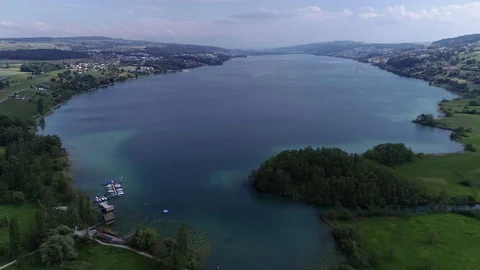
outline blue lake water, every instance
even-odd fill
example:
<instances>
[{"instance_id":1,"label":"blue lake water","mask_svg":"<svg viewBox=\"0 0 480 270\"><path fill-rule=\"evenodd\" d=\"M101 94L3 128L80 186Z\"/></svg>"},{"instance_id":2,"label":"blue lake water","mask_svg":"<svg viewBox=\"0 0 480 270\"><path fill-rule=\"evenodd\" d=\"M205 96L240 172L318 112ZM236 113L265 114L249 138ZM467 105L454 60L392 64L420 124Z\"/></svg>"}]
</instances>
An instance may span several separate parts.
<instances>
[{"instance_id":1,"label":"blue lake water","mask_svg":"<svg viewBox=\"0 0 480 270\"><path fill-rule=\"evenodd\" d=\"M361 152L379 143L392 142L403 142L418 152L439 153L460 151L463 146L450 140L448 132L412 124L411 120L421 113L438 114L436 103L444 98L450 99L454 97L451 93L418 80L402 78L368 65L348 60L304 55L268 56L234 59L221 66L200 68L177 74L154 76L124 83L75 97L46 119L46 128L40 133L59 134L71 156L74 180L77 186L93 195L101 190L99 183L106 180L124 176L126 197L113 202L116 207L119 228L127 230L132 217L141 217L145 225L158 219L166 219L189 223L203 231L211 241L211 255L208 261L209 270L218 265L223 269L236 270L285 270L298 269L331 255L333 243L329 227L318 219L318 209L284 200L252 194L248 189L247 179L250 172L266 158L282 150L309 146L336 146L352 152ZM167 216L162 214L163 209L171 210Z\"/></svg>"}]
</instances>

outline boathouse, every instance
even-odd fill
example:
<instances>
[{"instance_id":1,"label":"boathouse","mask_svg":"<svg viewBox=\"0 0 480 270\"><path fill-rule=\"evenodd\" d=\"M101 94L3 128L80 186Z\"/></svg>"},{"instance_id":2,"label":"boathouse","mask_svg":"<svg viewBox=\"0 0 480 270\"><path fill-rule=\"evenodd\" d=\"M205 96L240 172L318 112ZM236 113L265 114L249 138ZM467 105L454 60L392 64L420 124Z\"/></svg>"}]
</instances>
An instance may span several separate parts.
<instances>
[{"instance_id":1,"label":"boathouse","mask_svg":"<svg viewBox=\"0 0 480 270\"><path fill-rule=\"evenodd\" d=\"M101 218L103 222L105 225L109 225L115 223L114 208L114 206L109 204L107 203L109 202L103 202L99 204L99 207L101 211Z\"/></svg>"}]
</instances>

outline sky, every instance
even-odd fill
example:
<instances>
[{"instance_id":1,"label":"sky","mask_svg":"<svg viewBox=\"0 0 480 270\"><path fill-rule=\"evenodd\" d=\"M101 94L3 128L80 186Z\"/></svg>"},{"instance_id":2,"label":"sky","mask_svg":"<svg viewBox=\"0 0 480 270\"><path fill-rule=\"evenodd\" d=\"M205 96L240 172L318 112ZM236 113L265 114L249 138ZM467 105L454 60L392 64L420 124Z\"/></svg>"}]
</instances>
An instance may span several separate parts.
<instances>
[{"instance_id":1,"label":"sky","mask_svg":"<svg viewBox=\"0 0 480 270\"><path fill-rule=\"evenodd\" d=\"M77 36L105 36L130 39L136 39L167 42L212 45L230 48L268 48L308 43L338 40L351 40L367 42L426 42L465 34L480 33L480 1L444 0L0 0L0 37Z\"/></svg>"}]
</instances>

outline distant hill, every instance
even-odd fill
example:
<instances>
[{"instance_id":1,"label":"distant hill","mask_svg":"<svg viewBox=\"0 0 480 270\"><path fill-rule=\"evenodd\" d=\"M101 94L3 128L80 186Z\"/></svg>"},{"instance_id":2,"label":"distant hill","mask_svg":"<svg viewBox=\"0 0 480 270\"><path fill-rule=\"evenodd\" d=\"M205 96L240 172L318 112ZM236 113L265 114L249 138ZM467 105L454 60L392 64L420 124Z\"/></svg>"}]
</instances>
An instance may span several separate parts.
<instances>
[{"instance_id":1,"label":"distant hill","mask_svg":"<svg viewBox=\"0 0 480 270\"><path fill-rule=\"evenodd\" d=\"M228 53L229 50L222 48L210 46L191 45L175 44L162 44L162 45L146 47L145 51L153 55L159 56L175 54L197 54L218 53Z\"/></svg>"},{"instance_id":2,"label":"distant hill","mask_svg":"<svg viewBox=\"0 0 480 270\"><path fill-rule=\"evenodd\" d=\"M442 39L438 41L433 42L432 44L433 46L450 47L459 47L474 43L480 42L480 34L472 34L470 35L465 35L453 38Z\"/></svg>"},{"instance_id":3,"label":"distant hill","mask_svg":"<svg viewBox=\"0 0 480 270\"><path fill-rule=\"evenodd\" d=\"M52 60L73 59L77 59L88 58L88 54L81 52L69 51L65 50L49 49L37 49L35 50L22 50L4 51L0 51L0 59L15 60Z\"/></svg>"},{"instance_id":4,"label":"distant hill","mask_svg":"<svg viewBox=\"0 0 480 270\"><path fill-rule=\"evenodd\" d=\"M420 44L408 43L389 44L385 43L367 43L351 41L335 41L331 42L315 43L299 45L288 47L284 47L268 50L272 52L287 53L296 53L319 54L327 54L336 53L348 50L352 50L358 48L364 48L371 47L379 49L391 48L394 49L406 49L421 46Z\"/></svg>"},{"instance_id":5,"label":"distant hill","mask_svg":"<svg viewBox=\"0 0 480 270\"><path fill-rule=\"evenodd\" d=\"M61 37L57 38L53 37L14 38L4 38L0 39L0 42L7 43L4 50L8 49L8 43L13 43L10 50L18 48L18 45L25 45L21 48L38 49L45 47L45 44L51 44L53 48L59 48L82 52L93 51L118 51L141 50L145 49L149 52L160 55L177 54L213 53L229 53L230 51L223 48L208 46L156 42L140 40L133 40L114 38L99 36L87 36L83 37Z\"/></svg>"}]
</instances>

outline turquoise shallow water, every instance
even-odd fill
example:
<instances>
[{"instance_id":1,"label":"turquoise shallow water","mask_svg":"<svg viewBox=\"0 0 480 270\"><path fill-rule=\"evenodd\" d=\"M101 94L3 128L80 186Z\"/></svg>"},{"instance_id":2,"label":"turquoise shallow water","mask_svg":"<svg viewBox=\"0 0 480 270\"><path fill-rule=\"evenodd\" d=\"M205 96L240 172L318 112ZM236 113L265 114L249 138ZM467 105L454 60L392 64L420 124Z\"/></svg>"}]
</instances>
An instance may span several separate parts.
<instances>
[{"instance_id":1,"label":"turquoise shallow water","mask_svg":"<svg viewBox=\"0 0 480 270\"><path fill-rule=\"evenodd\" d=\"M247 178L251 170L257 167L262 160L282 150L312 146L337 146L352 152L361 152L378 143L391 142L404 142L418 152L439 153L460 151L462 146L449 140L448 132L415 125L410 122L419 113L438 113L436 103L444 98L453 98L452 94L438 88L428 86L425 82L399 77L371 66L347 60L322 57L296 55L292 56L266 56L232 60L219 67L205 67L178 74L151 77L128 82L75 97L46 119L45 129L39 132L59 134L71 155L75 184L93 195L101 190L99 185L103 180L124 176L127 196L114 202L121 229L127 230L133 216L139 217L145 224L161 218L190 223L207 234L211 242L211 255L208 262L209 270L218 265L223 269L240 270L272 269L281 270L298 269L332 253L333 243L329 227L318 219L319 209L253 193L248 190ZM166 208L170 210L169 216L162 215L161 211Z\"/></svg>"}]
</instances>

